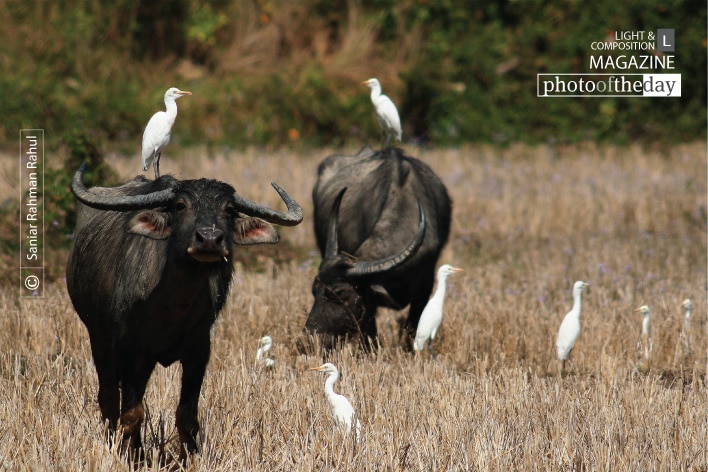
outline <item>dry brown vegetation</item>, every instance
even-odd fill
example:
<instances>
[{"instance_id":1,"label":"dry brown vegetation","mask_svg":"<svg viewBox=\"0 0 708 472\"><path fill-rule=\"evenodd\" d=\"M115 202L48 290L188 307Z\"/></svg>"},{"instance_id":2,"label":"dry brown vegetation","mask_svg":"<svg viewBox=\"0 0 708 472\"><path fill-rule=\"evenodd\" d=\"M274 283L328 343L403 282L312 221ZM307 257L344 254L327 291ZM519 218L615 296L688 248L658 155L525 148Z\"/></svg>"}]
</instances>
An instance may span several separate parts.
<instances>
[{"instance_id":1,"label":"dry brown vegetation","mask_svg":"<svg viewBox=\"0 0 708 472\"><path fill-rule=\"evenodd\" d=\"M465 267L466 274L452 278L435 360L405 352L398 343L397 312L383 311L378 318L383 349L370 355L348 348L330 357L344 375L334 388L350 397L364 428L360 444L345 439L335 430L323 393L324 376L305 370L322 362L321 356L304 357L295 348L312 300L309 287L319 264L310 222L280 232L298 256L292 262L276 263L264 255L256 271L237 263L233 291L215 329L212 355L202 393L203 452L190 463L189 470L706 470L708 436L706 390L706 157L703 143L659 149L582 146L565 148L543 147L479 148L413 153L431 165L447 185L454 200L452 235L441 261ZM44 299L19 299L15 287L3 287L0 299L0 470L127 470L132 467L103 438L96 401L97 385L86 331L73 310L62 281L49 286ZM278 206L278 197L266 183L276 180L302 203L309 216L316 165L328 152L270 154L188 151L178 160L173 149L162 166L181 177L212 176L232 183L241 193L266 204ZM144 434L152 456L177 454L174 418L180 373L177 366L155 369L146 398L149 416ZM570 287L578 278L593 284L584 297L583 328L566 378L557 376L554 349L556 330L571 304ZM650 368L639 368L636 351L641 319L633 310L644 303L652 308L653 358ZM274 337L275 370L263 373L254 364L257 341L264 333ZM689 296L693 301L692 352L684 352L680 338L682 314L680 302ZM110 157L111 164L127 179L139 170L134 158ZM157 470L158 462L140 469Z\"/></svg>"}]
</instances>

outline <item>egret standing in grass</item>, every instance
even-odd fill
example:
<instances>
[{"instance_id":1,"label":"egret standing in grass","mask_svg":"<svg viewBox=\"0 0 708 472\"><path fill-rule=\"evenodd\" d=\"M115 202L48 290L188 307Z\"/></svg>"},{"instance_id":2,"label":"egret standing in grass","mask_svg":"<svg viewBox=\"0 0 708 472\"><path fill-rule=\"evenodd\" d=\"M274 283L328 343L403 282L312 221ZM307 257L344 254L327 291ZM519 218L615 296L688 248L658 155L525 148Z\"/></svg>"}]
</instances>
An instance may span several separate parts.
<instances>
[{"instance_id":1,"label":"egret standing in grass","mask_svg":"<svg viewBox=\"0 0 708 472\"><path fill-rule=\"evenodd\" d=\"M259 346L257 350L256 357L256 362L261 364L266 367L273 367L275 363L274 359L268 358L270 357L265 357L272 347L273 342L271 336L263 336L259 341Z\"/></svg>"},{"instance_id":2,"label":"egret standing in grass","mask_svg":"<svg viewBox=\"0 0 708 472\"><path fill-rule=\"evenodd\" d=\"M557 356L560 363L560 374L562 375L565 370L565 363L569 356L579 336L581 328L580 322L581 308L581 299L583 290L591 284L581 281L575 281L573 288L573 305L571 309L565 316L559 328L556 346L557 346Z\"/></svg>"},{"instance_id":3,"label":"egret standing in grass","mask_svg":"<svg viewBox=\"0 0 708 472\"><path fill-rule=\"evenodd\" d=\"M352 423L355 418L355 411L353 407L346 397L340 394L335 393L333 387L334 383L339 379L339 373L337 367L331 363L326 363L321 366L309 369L309 370L327 373L328 377L325 383L325 395L331 408L336 425L344 432L348 434L352 428ZM360 435L361 425L358 419L356 419L355 430L357 441Z\"/></svg>"},{"instance_id":4,"label":"egret standing in grass","mask_svg":"<svg viewBox=\"0 0 708 472\"><path fill-rule=\"evenodd\" d=\"M646 304L634 310L640 312L643 316L640 340L638 344L638 349L640 353L640 357L643 354L646 369L650 366L650 358L653 347L650 332L650 309Z\"/></svg>"},{"instance_id":5,"label":"egret standing in grass","mask_svg":"<svg viewBox=\"0 0 708 472\"><path fill-rule=\"evenodd\" d=\"M378 79L372 78L361 83L371 89L371 100L375 108L377 119L382 129L383 136L382 149L389 143L391 136L395 137L397 141L401 141L402 131L400 119L397 108L389 97L381 93L382 89Z\"/></svg>"},{"instance_id":6,"label":"egret standing in grass","mask_svg":"<svg viewBox=\"0 0 708 472\"><path fill-rule=\"evenodd\" d=\"M690 326L692 310L692 303L690 299L686 299L682 301L682 306L684 310L684 315L683 330L681 336L683 341L684 347L684 355L689 356L691 352L691 338Z\"/></svg>"},{"instance_id":7,"label":"egret standing in grass","mask_svg":"<svg viewBox=\"0 0 708 472\"><path fill-rule=\"evenodd\" d=\"M684 310L684 324L683 329L687 336L690 331L690 324L692 312L692 303L690 299L686 299L682 301L682 306Z\"/></svg>"},{"instance_id":8,"label":"egret standing in grass","mask_svg":"<svg viewBox=\"0 0 708 472\"><path fill-rule=\"evenodd\" d=\"M162 150L170 141L172 127L174 124L177 114L177 107L176 100L186 95L191 95L191 92L179 90L178 88L172 87L165 92L164 101L166 107L166 111L159 111L154 114L149 121L143 134L142 145L142 170L147 171L152 163L154 167L155 179L159 178L159 162Z\"/></svg>"},{"instance_id":9,"label":"egret standing in grass","mask_svg":"<svg viewBox=\"0 0 708 472\"><path fill-rule=\"evenodd\" d=\"M443 317L443 311L447 277L451 274L459 272L464 272L464 269L453 267L448 264L444 264L438 269L437 276L437 286L435 292L426 305L420 317L413 346L415 351L423 350L427 342L428 344L431 358L434 358L433 349L433 343L442 321Z\"/></svg>"}]
</instances>

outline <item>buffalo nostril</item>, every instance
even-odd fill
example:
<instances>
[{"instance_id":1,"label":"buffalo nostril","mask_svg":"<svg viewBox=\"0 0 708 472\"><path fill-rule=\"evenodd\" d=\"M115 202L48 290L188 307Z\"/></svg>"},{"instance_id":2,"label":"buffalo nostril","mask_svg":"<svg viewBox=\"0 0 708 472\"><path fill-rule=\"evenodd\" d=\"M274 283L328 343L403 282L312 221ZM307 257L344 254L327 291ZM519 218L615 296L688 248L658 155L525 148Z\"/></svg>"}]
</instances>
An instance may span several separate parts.
<instances>
[{"instance_id":1,"label":"buffalo nostril","mask_svg":"<svg viewBox=\"0 0 708 472\"><path fill-rule=\"evenodd\" d=\"M196 242L200 245L218 245L222 243L224 239L224 235L222 231L218 229L212 228L203 228L197 230L195 236Z\"/></svg>"},{"instance_id":2,"label":"buffalo nostril","mask_svg":"<svg viewBox=\"0 0 708 472\"><path fill-rule=\"evenodd\" d=\"M194 232L191 243L187 249L187 254L198 261L203 262L214 262L222 260L228 262L227 256L229 252L225 242L225 236L222 230L218 229L214 225L211 227L203 227L197 228Z\"/></svg>"}]
</instances>

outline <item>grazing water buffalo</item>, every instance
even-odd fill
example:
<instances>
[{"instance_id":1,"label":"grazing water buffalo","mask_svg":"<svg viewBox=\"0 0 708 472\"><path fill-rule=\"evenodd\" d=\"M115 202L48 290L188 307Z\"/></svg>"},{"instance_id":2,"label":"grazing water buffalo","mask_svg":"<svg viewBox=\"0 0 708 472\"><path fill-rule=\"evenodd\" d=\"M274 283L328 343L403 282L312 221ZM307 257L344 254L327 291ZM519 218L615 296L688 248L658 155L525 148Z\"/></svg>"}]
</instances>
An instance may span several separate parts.
<instances>
[{"instance_id":1,"label":"grazing water buffalo","mask_svg":"<svg viewBox=\"0 0 708 472\"><path fill-rule=\"evenodd\" d=\"M80 203L74 242L67 266L67 287L74 307L87 328L99 383L98 402L103 418L114 431L121 422L124 447L141 448L140 427L144 417L142 402L149 377L157 363L167 366L178 360L182 366L182 386L176 417L182 456L198 451L198 399L210 353L210 330L225 302L232 278L233 244L276 243L279 235L269 223L291 226L302 222L302 209L284 190L273 184L288 208L287 214L259 206L239 196L230 185L214 180L178 180L168 175L152 181L139 177L119 187L87 189L82 182L83 164L74 176L71 189Z\"/></svg>"},{"instance_id":2,"label":"grazing water buffalo","mask_svg":"<svg viewBox=\"0 0 708 472\"><path fill-rule=\"evenodd\" d=\"M340 338L361 336L362 341L376 340L377 332L375 317L378 305L400 310L410 304L405 330L409 343L415 334L419 319L433 288L437 259L449 236L451 203L445 186L427 165L416 159L405 156L400 149L389 148L376 153L367 147L354 156L330 156L319 165L317 182L313 190L315 234L323 259L313 285L314 302L306 323L306 331L318 334L325 347L331 348Z\"/></svg>"}]
</instances>

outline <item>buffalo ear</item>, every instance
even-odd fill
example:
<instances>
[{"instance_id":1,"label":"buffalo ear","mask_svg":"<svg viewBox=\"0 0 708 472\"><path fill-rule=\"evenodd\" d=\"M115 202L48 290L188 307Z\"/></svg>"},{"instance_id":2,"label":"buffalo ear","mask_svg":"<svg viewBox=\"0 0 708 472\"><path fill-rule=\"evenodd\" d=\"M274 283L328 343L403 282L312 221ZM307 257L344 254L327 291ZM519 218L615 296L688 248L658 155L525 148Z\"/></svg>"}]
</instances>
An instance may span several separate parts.
<instances>
[{"instance_id":1,"label":"buffalo ear","mask_svg":"<svg viewBox=\"0 0 708 472\"><path fill-rule=\"evenodd\" d=\"M259 218L253 217L244 217L235 219L235 226L233 234L233 239L236 244L245 245L269 243L277 243L279 240L279 236L276 230L267 222Z\"/></svg>"},{"instance_id":2,"label":"buffalo ear","mask_svg":"<svg viewBox=\"0 0 708 472\"><path fill-rule=\"evenodd\" d=\"M129 232L140 235L159 240L168 238L172 232L169 226L169 216L165 213L160 212L153 210L143 210L132 217L129 223Z\"/></svg>"}]
</instances>

